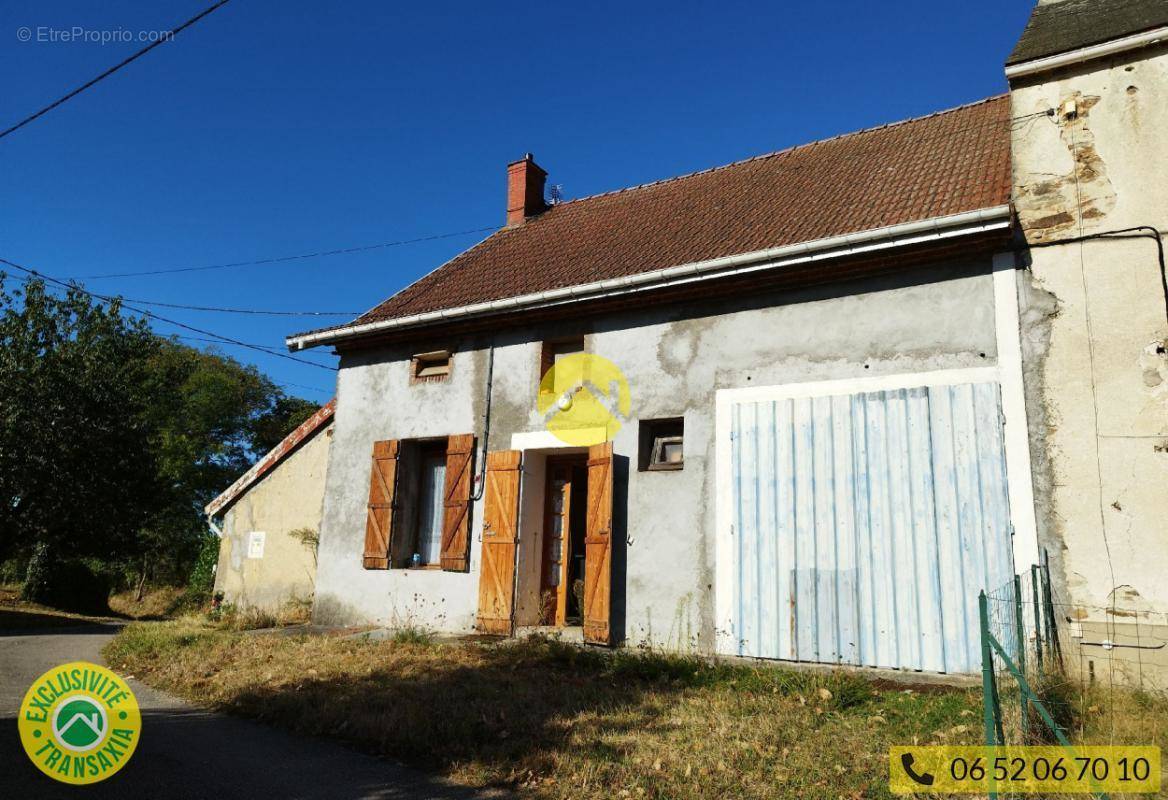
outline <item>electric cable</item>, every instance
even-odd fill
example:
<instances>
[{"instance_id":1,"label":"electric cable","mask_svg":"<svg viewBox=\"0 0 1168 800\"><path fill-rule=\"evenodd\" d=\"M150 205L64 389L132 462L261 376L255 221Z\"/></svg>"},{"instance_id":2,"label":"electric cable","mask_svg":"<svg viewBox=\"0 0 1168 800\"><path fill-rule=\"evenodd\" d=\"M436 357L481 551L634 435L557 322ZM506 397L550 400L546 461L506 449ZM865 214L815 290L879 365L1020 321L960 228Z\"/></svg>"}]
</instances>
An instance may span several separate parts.
<instances>
[{"instance_id":1,"label":"electric cable","mask_svg":"<svg viewBox=\"0 0 1168 800\"><path fill-rule=\"evenodd\" d=\"M118 302L121 307L154 320L196 333L212 337L223 342L246 348L299 363L335 372L337 368L305 359L259 345L242 341L167 318L150 311L120 302L118 298L98 294L88 290L75 283L69 283L21 265L4 258L0 258L0 264L4 264L67 289L71 289L106 303Z\"/></svg>"},{"instance_id":2,"label":"electric cable","mask_svg":"<svg viewBox=\"0 0 1168 800\"><path fill-rule=\"evenodd\" d=\"M160 34L158 39L69 93L15 124L0 133L0 139L5 137L58 107L144 55L156 47L171 40L183 30L193 25L230 1L220 0L198 14L176 27Z\"/></svg>"}]
</instances>

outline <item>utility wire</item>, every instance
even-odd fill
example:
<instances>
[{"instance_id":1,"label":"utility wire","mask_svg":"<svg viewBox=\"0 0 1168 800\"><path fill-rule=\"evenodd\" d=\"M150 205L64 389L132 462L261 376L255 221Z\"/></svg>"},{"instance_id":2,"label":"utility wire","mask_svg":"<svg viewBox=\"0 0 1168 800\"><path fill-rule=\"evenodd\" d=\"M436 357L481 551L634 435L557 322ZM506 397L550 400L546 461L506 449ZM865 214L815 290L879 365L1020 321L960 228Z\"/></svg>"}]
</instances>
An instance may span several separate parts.
<instances>
[{"instance_id":1,"label":"utility wire","mask_svg":"<svg viewBox=\"0 0 1168 800\"><path fill-rule=\"evenodd\" d=\"M73 280L92 280L172 274L264 265L331 256L351 254L480 233L497 231L499 226L486 226L478 228L432 235L423 237L346 248L342 248L285 256L198 266L76 276ZM976 129L989 129L1000 123L1012 126L1016 123L1054 115L1054 108L1040 111L1016 116L996 122L985 122L964 126L958 129L945 131L943 135L950 136ZM853 135L879 130L875 128L844 135ZM879 127L889 127L906 123L899 122Z\"/></svg>"},{"instance_id":2,"label":"utility wire","mask_svg":"<svg viewBox=\"0 0 1168 800\"><path fill-rule=\"evenodd\" d=\"M327 395L335 394L335 390L328 390L313 386L290 382L285 382L273 381L276 385L286 388L294 388L321 393ZM199 337L180 334L170 334L171 337L185 341L218 344L223 344L219 340L203 337Z\"/></svg>"},{"instance_id":3,"label":"utility wire","mask_svg":"<svg viewBox=\"0 0 1168 800\"><path fill-rule=\"evenodd\" d=\"M350 254L398 246L444 239L489 231L497 231L498 225L410 239L393 241L370 245L322 251L279 257L201 266L91 275L79 276L75 280L90 280L114 278L147 276L223 269L279 263L329 256Z\"/></svg>"},{"instance_id":4,"label":"utility wire","mask_svg":"<svg viewBox=\"0 0 1168 800\"><path fill-rule=\"evenodd\" d=\"M178 304L121 297L121 301L140 305L209 312L230 313L256 315L311 317L336 316L354 318L363 313L350 311L342 312L314 311L284 311L214 307ZM12 276L12 278L26 283L35 279L27 276Z\"/></svg>"},{"instance_id":5,"label":"utility wire","mask_svg":"<svg viewBox=\"0 0 1168 800\"><path fill-rule=\"evenodd\" d=\"M335 316L340 317L358 317L362 312L316 311L285 311L213 307L176 304L138 299L122 298L123 302L129 302L141 305L198 311L255 315L309 317Z\"/></svg>"},{"instance_id":6,"label":"utility wire","mask_svg":"<svg viewBox=\"0 0 1168 800\"><path fill-rule=\"evenodd\" d=\"M160 45L174 38L177 34L196 23L225 4L230 0L220 0L180 25L160 35L158 39L74 90L10 127L0 133L0 139L5 137L51 111L116 72Z\"/></svg>"},{"instance_id":7,"label":"utility wire","mask_svg":"<svg viewBox=\"0 0 1168 800\"><path fill-rule=\"evenodd\" d=\"M336 368L298 357L259 345L245 342L210 331L185 324L144 309L121 303L121 307L154 320L196 333L212 337L220 341L300 363L335 372ZM107 303L120 302L117 298L94 293L74 283L69 283L0 257L0 264L4 264L34 277L39 278L65 288L74 290L91 297Z\"/></svg>"},{"instance_id":8,"label":"utility wire","mask_svg":"<svg viewBox=\"0 0 1168 800\"><path fill-rule=\"evenodd\" d=\"M358 253L398 246L439 240L472 234L497 231L499 226L486 226L477 228L410 239L393 241L369 245L320 251L286 256L199 266L77 276L75 280L91 280L171 274L273 264L315 258ZM1041 117L1051 117L1054 113L1054 108L1013 117L1000 121L1011 125ZM989 122L970 125L954 130L946 131L944 135L956 135L970 130L990 128L999 123ZM890 123L894 125L905 123Z\"/></svg>"}]
</instances>

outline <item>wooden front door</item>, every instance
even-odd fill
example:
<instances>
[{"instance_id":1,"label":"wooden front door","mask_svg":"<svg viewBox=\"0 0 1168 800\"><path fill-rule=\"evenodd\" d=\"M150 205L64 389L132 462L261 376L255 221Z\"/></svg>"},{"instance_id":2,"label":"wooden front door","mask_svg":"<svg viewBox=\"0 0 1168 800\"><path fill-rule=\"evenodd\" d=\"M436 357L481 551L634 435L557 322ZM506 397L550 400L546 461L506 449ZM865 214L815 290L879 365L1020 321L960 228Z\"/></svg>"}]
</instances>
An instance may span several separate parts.
<instances>
[{"instance_id":1,"label":"wooden front door","mask_svg":"<svg viewBox=\"0 0 1168 800\"><path fill-rule=\"evenodd\" d=\"M573 467L584 462L579 459L549 459L547 466L547 480L545 494L544 530L540 592L540 624L562 627L566 625L570 586L570 574L569 567L572 553Z\"/></svg>"},{"instance_id":2,"label":"wooden front door","mask_svg":"<svg viewBox=\"0 0 1168 800\"><path fill-rule=\"evenodd\" d=\"M484 515L482 538L482 553L479 581L478 628L484 632L511 636L513 629L515 563L517 540L519 490L522 455L520 451L496 451L487 455Z\"/></svg>"},{"instance_id":3,"label":"wooden front door","mask_svg":"<svg viewBox=\"0 0 1168 800\"><path fill-rule=\"evenodd\" d=\"M613 642L610 624L611 608L612 537L613 519L613 449L610 441L588 448L588 487L585 553L584 619L583 632L585 642L608 645Z\"/></svg>"}]
</instances>

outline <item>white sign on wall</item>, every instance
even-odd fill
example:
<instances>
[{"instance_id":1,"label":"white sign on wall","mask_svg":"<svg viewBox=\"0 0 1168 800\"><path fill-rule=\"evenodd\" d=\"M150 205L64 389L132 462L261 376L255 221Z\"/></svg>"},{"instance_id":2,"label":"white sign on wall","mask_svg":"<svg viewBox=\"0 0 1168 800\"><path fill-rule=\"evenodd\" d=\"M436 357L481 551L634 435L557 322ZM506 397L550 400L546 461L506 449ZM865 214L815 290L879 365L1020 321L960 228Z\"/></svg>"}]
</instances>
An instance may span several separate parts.
<instances>
[{"instance_id":1,"label":"white sign on wall","mask_svg":"<svg viewBox=\"0 0 1168 800\"><path fill-rule=\"evenodd\" d=\"M249 533L247 558L252 559L262 559L264 554L266 532L254 531Z\"/></svg>"}]
</instances>

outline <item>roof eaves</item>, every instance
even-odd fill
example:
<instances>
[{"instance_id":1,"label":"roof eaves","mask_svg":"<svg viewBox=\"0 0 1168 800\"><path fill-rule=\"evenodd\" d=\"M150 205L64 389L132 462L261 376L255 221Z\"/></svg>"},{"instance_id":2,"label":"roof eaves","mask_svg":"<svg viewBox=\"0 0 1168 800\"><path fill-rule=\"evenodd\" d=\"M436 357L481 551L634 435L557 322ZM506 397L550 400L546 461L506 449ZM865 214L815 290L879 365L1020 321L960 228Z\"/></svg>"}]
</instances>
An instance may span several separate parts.
<instances>
[{"instance_id":1,"label":"roof eaves","mask_svg":"<svg viewBox=\"0 0 1168 800\"><path fill-rule=\"evenodd\" d=\"M1106 41L1029 60L1007 64L1005 71L1007 79L1017 78L1146 47L1168 40L1168 25L1157 28Z\"/></svg>"},{"instance_id":2,"label":"roof eaves","mask_svg":"<svg viewBox=\"0 0 1168 800\"><path fill-rule=\"evenodd\" d=\"M920 243L929 239L949 238L1009 227L1011 212L1008 204L981 208L957 214L914 221L758 251L728 256L590 283L540 291L525 295L385 319L287 338L286 345L292 351L361 337L393 329L403 329L453 319L591 300L609 293L625 293L684 282L717 278L742 272L793 266L797 264L853 255L874 250Z\"/></svg>"},{"instance_id":3,"label":"roof eaves","mask_svg":"<svg viewBox=\"0 0 1168 800\"><path fill-rule=\"evenodd\" d=\"M283 439L279 444L266 454L228 488L205 507L204 512L209 516L216 516L224 510L247 491L300 445L324 427L325 423L333 418L337 404L334 397Z\"/></svg>"}]
</instances>

